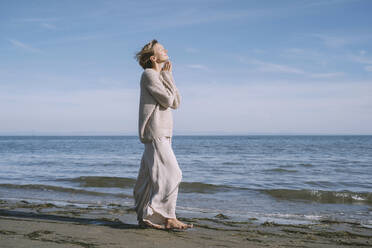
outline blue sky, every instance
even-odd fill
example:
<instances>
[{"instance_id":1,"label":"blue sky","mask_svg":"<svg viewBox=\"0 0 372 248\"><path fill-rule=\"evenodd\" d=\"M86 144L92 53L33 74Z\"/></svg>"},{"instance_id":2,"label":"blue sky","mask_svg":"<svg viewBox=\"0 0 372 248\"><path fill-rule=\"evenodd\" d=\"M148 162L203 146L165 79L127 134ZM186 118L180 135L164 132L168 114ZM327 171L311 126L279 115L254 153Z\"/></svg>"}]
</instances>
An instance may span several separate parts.
<instances>
[{"instance_id":1,"label":"blue sky","mask_svg":"<svg viewBox=\"0 0 372 248\"><path fill-rule=\"evenodd\" d=\"M173 74L182 98L180 108L174 111L174 134L372 134L372 1L365 0L257 1L194 0L184 1L0 1L0 117L0 134L137 134L139 94L139 80L142 70L133 57L144 44L155 38L166 47L173 66Z\"/></svg>"}]
</instances>

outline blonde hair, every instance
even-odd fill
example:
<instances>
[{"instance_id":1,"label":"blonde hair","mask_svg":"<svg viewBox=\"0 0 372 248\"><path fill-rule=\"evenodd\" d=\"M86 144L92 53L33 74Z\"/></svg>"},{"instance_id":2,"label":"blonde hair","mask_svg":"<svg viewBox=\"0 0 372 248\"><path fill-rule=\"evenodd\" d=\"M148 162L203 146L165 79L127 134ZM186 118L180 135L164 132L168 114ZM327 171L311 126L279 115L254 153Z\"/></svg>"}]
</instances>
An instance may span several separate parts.
<instances>
[{"instance_id":1,"label":"blonde hair","mask_svg":"<svg viewBox=\"0 0 372 248\"><path fill-rule=\"evenodd\" d=\"M150 59L150 57L154 55L154 49L153 49L155 44L159 42L155 39L153 39L153 40L145 45L140 51L135 54L135 59L139 62L140 66L144 69L148 68L152 68L152 62Z\"/></svg>"}]
</instances>

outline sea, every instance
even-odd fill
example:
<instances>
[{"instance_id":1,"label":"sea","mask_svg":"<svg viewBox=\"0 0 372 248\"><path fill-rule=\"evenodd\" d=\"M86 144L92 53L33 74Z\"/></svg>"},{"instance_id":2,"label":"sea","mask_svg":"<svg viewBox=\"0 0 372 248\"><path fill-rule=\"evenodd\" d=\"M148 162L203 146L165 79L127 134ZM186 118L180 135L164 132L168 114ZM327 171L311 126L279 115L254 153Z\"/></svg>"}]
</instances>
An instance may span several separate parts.
<instances>
[{"instance_id":1,"label":"sea","mask_svg":"<svg viewBox=\"0 0 372 248\"><path fill-rule=\"evenodd\" d=\"M174 135L172 139L172 146L183 175L178 194L176 216L212 218L219 214L236 221L272 222L290 224L302 224L318 222L326 220L357 223L372 229L372 135L274 135L218 136ZM74 204L80 206L95 204L104 208L112 204L119 204L126 207L134 207L133 188L137 177L144 148L137 136L0 136L0 199L9 200L22 200L60 205Z\"/></svg>"}]
</instances>

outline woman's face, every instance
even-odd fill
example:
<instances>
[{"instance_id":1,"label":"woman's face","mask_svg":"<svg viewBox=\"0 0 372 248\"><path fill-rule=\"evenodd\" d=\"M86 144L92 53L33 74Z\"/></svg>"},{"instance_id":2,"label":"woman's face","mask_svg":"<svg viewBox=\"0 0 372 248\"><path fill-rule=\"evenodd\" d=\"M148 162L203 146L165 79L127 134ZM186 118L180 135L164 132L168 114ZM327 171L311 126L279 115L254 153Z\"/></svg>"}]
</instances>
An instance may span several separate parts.
<instances>
[{"instance_id":1,"label":"woman's face","mask_svg":"<svg viewBox=\"0 0 372 248\"><path fill-rule=\"evenodd\" d=\"M159 43L156 43L154 46L154 54L157 63L161 63L167 61L169 58L167 54L167 50Z\"/></svg>"}]
</instances>

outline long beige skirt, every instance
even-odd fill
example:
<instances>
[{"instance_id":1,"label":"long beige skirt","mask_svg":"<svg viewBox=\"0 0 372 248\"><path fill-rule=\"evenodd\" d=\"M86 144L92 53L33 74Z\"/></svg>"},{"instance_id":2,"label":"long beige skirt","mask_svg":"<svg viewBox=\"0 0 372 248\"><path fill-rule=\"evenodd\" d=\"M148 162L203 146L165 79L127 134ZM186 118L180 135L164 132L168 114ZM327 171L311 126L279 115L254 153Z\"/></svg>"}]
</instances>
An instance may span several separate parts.
<instances>
[{"instance_id":1,"label":"long beige skirt","mask_svg":"<svg viewBox=\"0 0 372 248\"><path fill-rule=\"evenodd\" d=\"M179 185L182 179L182 173L172 148L172 137L162 137L156 138L150 143L145 143L145 149L141 160L141 164L135 185L133 191L135 202L135 209L137 213L137 220L139 223L144 220L159 225L164 225L165 221L165 218L176 218L175 211Z\"/></svg>"}]
</instances>

